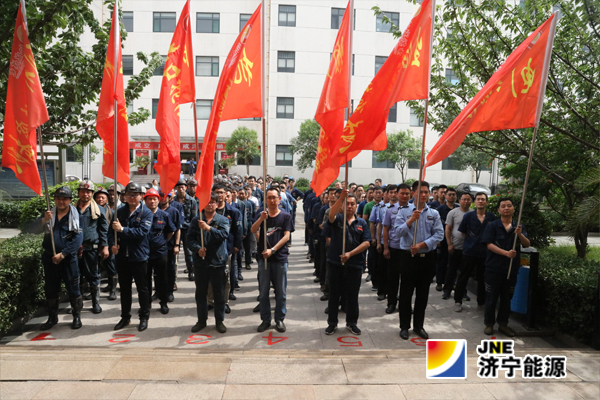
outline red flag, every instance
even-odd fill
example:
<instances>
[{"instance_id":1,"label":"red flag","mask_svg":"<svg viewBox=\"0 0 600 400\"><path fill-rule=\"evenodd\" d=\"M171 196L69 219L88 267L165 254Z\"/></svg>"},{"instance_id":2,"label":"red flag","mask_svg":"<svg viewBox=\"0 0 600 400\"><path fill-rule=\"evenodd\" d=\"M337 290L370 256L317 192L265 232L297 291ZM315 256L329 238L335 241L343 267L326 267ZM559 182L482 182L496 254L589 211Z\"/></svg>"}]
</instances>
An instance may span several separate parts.
<instances>
[{"instance_id":1,"label":"red flag","mask_svg":"<svg viewBox=\"0 0 600 400\"><path fill-rule=\"evenodd\" d=\"M486 84L466 106L451 124L432 149L427 156L426 166L431 166L441 161L453 153L464 140L468 133L475 132L534 127L538 123L543 101L552 40L555 31L556 19L554 14L531 34L506 60Z\"/></svg>"},{"instance_id":2,"label":"red flag","mask_svg":"<svg viewBox=\"0 0 600 400\"><path fill-rule=\"evenodd\" d=\"M191 102L195 102L195 86L190 16L190 0L188 0L183 9L173 36L165 65L156 117L156 129L161 137L160 147L155 168L159 172L161 188L165 193L170 192L177 182L180 175L180 121L179 113L180 105Z\"/></svg>"},{"instance_id":3,"label":"red flag","mask_svg":"<svg viewBox=\"0 0 600 400\"><path fill-rule=\"evenodd\" d=\"M118 16L118 11L115 6L113 14L110 34L103 76L99 105L96 122L96 130L104 143L102 172L104 176L114 178L115 174L114 167L114 118L115 114L114 103L115 97L117 100L117 143L121 150L117 152L117 181L125 186L129 181L130 174L129 159L129 143L127 115L124 91L122 64L122 53L120 35ZM115 60L115 33L118 45L116 61ZM116 73L116 91L115 88L115 77Z\"/></svg>"},{"instance_id":4,"label":"red flag","mask_svg":"<svg viewBox=\"0 0 600 400\"><path fill-rule=\"evenodd\" d=\"M348 89L350 54L349 44L350 40L349 20L350 10L350 2L349 2L342 20L335 43L329 67L315 117L321 128L315 163L315 168L311 182L311 186L316 193L320 193L332 182L339 176L339 165L332 165L331 152L340 139L344 125L344 110L348 105Z\"/></svg>"},{"instance_id":5,"label":"red flag","mask_svg":"<svg viewBox=\"0 0 600 400\"><path fill-rule=\"evenodd\" d=\"M199 208L202 209L208 204L213 181L214 155L218 130L221 121L230 119L260 117L262 116L262 94L261 25L261 8L260 4L238 36L225 62L213 102L196 174L196 179L198 183L196 194L199 200Z\"/></svg>"},{"instance_id":6,"label":"red flag","mask_svg":"<svg viewBox=\"0 0 600 400\"><path fill-rule=\"evenodd\" d=\"M433 18L434 0L424 0L388 58L367 88L354 112L344 129L341 139L333 150L334 158L334 165L340 165L355 157L360 151L368 149L377 151L385 149L387 145L386 126L388 118L389 110L394 104L400 101L422 99L428 98L429 92L429 83Z\"/></svg>"},{"instance_id":7,"label":"red flag","mask_svg":"<svg viewBox=\"0 0 600 400\"><path fill-rule=\"evenodd\" d=\"M49 119L40 81L28 36L26 24L23 14L24 3L21 2L18 11L11 54L8 83L4 127L4 134L2 160L2 166L12 169L18 179L41 196L41 184L39 172L37 166L37 146L36 129Z\"/></svg>"}]
</instances>

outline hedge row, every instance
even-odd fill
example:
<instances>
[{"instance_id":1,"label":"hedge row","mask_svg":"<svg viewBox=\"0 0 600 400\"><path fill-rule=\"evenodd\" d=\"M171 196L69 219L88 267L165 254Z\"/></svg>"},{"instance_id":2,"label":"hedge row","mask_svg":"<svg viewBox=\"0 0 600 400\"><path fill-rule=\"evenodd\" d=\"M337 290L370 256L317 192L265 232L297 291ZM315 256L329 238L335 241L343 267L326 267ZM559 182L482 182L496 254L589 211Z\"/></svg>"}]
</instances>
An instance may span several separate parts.
<instances>
[{"instance_id":1,"label":"hedge row","mask_svg":"<svg viewBox=\"0 0 600 400\"><path fill-rule=\"evenodd\" d=\"M7 331L15 320L27 318L34 314L44 298L43 284L44 286L43 269L41 260L42 250L42 235L21 234L15 237L8 239L0 243L0 331Z\"/></svg>"},{"instance_id":2,"label":"hedge row","mask_svg":"<svg viewBox=\"0 0 600 400\"><path fill-rule=\"evenodd\" d=\"M22 210L23 202L12 202L10 203L0 203L0 227L9 228L16 228L19 226L20 218Z\"/></svg>"}]
</instances>

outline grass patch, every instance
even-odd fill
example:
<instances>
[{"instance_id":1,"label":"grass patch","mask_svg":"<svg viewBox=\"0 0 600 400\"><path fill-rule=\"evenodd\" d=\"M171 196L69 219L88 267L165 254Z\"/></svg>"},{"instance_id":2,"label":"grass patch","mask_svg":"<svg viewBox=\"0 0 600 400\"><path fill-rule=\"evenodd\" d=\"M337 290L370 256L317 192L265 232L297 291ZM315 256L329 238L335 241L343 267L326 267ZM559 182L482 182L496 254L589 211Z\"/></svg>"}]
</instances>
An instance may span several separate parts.
<instances>
[{"instance_id":1,"label":"grass patch","mask_svg":"<svg viewBox=\"0 0 600 400\"><path fill-rule=\"evenodd\" d=\"M541 250L540 252L550 254L550 255L570 257L577 257L577 252L574 245L561 244L563 245L553 245ZM586 260L594 260L600 262L600 246L588 246L588 251L586 255Z\"/></svg>"}]
</instances>

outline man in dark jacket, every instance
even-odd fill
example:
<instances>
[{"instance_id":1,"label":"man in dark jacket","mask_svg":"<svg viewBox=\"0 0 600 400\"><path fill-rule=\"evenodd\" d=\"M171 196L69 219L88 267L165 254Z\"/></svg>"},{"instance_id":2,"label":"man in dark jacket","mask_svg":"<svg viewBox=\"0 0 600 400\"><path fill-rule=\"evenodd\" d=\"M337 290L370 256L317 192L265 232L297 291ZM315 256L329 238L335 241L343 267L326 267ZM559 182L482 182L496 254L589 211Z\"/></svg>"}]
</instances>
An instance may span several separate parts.
<instances>
[{"instance_id":1,"label":"man in dark jacket","mask_svg":"<svg viewBox=\"0 0 600 400\"><path fill-rule=\"evenodd\" d=\"M183 244L186 266L189 280L194 282L193 269L193 263L192 254L187 247L187 230L189 227L191 220L198 215L198 205L194 199L190 195L186 193L187 188L187 184L184 179L180 179L175 186L176 194L175 201L178 202L182 205L184 212L184 218L182 221L181 232L181 236Z\"/></svg>"},{"instance_id":2,"label":"man in dark jacket","mask_svg":"<svg viewBox=\"0 0 600 400\"><path fill-rule=\"evenodd\" d=\"M171 222L172 222L176 230L171 238L168 242L167 265L167 280L168 284L167 289L168 293L167 297L167 301L170 302L174 301L174 297L173 293L175 288L176 276L176 259L179 249L181 240L181 222L183 219L183 209L179 202L173 202L171 193L166 194L159 190L160 200L160 208L169 214Z\"/></svg>"},{"instance_id":3,"label":"man in dark jacket","mask_svg":"<svg viewBox=\"0 0 600 400\"><path fill-rule=\"evenodd\" d=\"M208 288L209 282L213 289L214 299L214 313L218 332L225 333L226 328L223 322L225 317L225 286L227 279L227 241L230 227L228 218L216 213L219 196L213 193L208 204L200 216L193 219L187 232L189 247L193 255L196 291L195 296L197 308L198 322L192 327L192 332L198 332L206 327L208 315Z\"/></svg>"},{"instance_id":4,"label":"man in dark jacket","mask_svg":"<svg viewBox=\"0 0 600 400\"><path fill-rule=\"evenodd\" d=\"M90 290L92 299L92 312L95 314L101 313L102 309L99 304L100 292L100 280L98 268L98 258L99 254L105 260L108 256L108 244L107 239L108 227L108 223L104 209L98 206L92 198L94 191L94 184L88 180L84 180L79 184L78 191L79 200L77 202L76 207L81 217L82 224L81 228L83 232L83 241L81 255L79 259L79 266L80 274L86 278L90 285Z\"/></svg>"},{"instance_id":5,"label":"man in dark jacket","mask_svg":"<svg viewBox=\"0 0 600 400\"><path fill-rule=\"evenodd\" d=\"M117 210L117 220L112 223L109 232L109 242L112 246L112 250L115 255L121 293L121 319L114 329L119 330L130 324L132 300L132 279L135 281L140 307L139 314L140 322L137 330L142 331L147 329L151 303L151 298L147 280L148 260L150 252L148 235L152 226L153 214L141 201L142 190L139 184L131 182L125 188L127 204ZM117 232L117 244L114 243L114 234L113 230Z\"/></svg>"},{"instance_id":6,"label":"man in dark jacket","mask_svg":"<svg viewBox=\"0 0 600 400\"><path fill-rule=\"evenodd\" d=\"M71 205L72 193L68 187L64 186L56 190L54 194L55 206L51 211L46 211L42 217L38 218L31 228L32 233L39 233L44 232L42 261L44 268L44 274L45 282L44 287L49 313L48 321L40 326L40 330L48 330L58 323L58 315L59 299L61 288L61 279L64 283L71 302L73 320L71 329L81 329L80 313L83 305L79 285L79 272L77 260L77 253L83 241L83 234L81 230L82 223L79 214L73 205Z\"/></svg>"},{"instance_id":7,"label":"man in dark jacket","mask_svg":"<svg viewBox=\"0 0 600 400\"><path fill-rule=\"evenodd\" d=\"M166 314L170 311L167 305L169 292L168 289L167 264L169 250L168 243L176 230L177 230L172 221L169 214L159 208L160 196L157 189L148 189L144 197L145 204L153 214L152 226L149 235L150 252L148 266L148 288L151 289L153 275L155 284L157 296L160 301L160 310L162 314Z\"/></svg>"}]
</instances>

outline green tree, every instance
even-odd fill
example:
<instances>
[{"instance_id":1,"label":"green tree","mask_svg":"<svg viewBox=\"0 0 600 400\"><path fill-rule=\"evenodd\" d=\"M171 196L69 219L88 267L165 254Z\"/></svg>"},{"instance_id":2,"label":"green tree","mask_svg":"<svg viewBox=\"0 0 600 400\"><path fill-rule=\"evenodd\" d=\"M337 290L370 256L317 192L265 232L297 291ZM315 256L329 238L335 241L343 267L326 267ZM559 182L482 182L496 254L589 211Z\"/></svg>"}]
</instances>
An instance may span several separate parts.
<instances>
[{"instance_id":1,"label":"green tree","mask_svg":"<svg viewBox=\"0 0 600 400\"><path fill-rule=\"evenodd\" d=\"M470 168L475 172L476 182L478 182L482 171L489 168L493 160L493 157L486 153L479 150L462 145L453 153L452 157L454 164L460 170L465 170Z\"/></svg>"},{"instance_id":2,"label":"green tree","mask_svg":"<svg viewBox=\"0 0 600 400\"><path fill-rule=\"evenodd\" d=\"M597 1L529 0L514 5L498 0L456 0L439 6L436 15L431 80L431 90L428 125L441 134L510 54L525 38L548 18L553 10L560 7L563 16L558 23L554 43L544 106L536 141L531 174L527 192L532 198L545 199L564 220L590 194L574 185L578 178L600 162L600 145L600 10ZM502 176L523 182L533 131L532 129L506 130L468 134L463 145L501 159ZM587 245L587 232L580 231L574 237L579 256L584 257ZM423 102L407 102L423 116Z\"/></svg>"},{"instance_id":3,"label":"green tree","mask_svg":"<svg viewBox=\"0 0 600 400\"><path fill-rule=\"evenodd\" d=\"M95 17L92 8L93 0L27 0L26 4L29 36L49 114L50 120L42 126L42 133L45 141L57 142L63 145L77 143L88 144L98 137L94 127L111 23L110 17L102 24ZM19 1L0 1L0 66L0 126L3 125L12 41ZM148 55L138 51L137 58L146 65L138 75L130 76L125 92L125 97L128 103L139 97L142 91L148 84L154 70L163 61L157 52ZM128 116L130 125L135 125L144 121L150 116L149 110L141 108ZM88 29L97 41L89 52L80 47L80 36ZM112 11L115 1L104 1L107 8ZM121 27L122 43L126 40L127 32Z\"/></svg>"},{"instance_id":4,"label":"green tree","mask_svg":"<svg viewBox=\"0 0 600 400\"><path fill-rule=\"evenodd\" d=\"M412 136L412 131L408 130L401 130L397 132L389 134L387 138L387 147L385 150L378 152L376 157L378 162L388 161L394 163L396 167L400 172L402 177L402 182L406 181L406 173L409 162L420 162L421 156L421 147L422 145L420 140Z\"/></svg>"},{"instance_id":5,"label":"green tree","mask_svg":"<svg viewBox=\"0 0 600 400\"><path fill-rule=\"evenodd\" d=\"M296 167L302 172L309 168L312 168L317 154L318 143L320 130L320 127L314 118L310 120L306 120L301 123L297 136L291 139L291 147L290 149L293 155L299 156L296 160Z\"/></svg>"},{"instance_id":6,"label":"green tree","mask_svg":"<svg viewBox=\"0 0 600 400\"><path fill-rule=\"evenodd\" d=\"M73 150L75 157L76 162L82 162L83 160L83 147L81 144L77 144L73 146ZM89 162L93 162L95 159L95 155L99 154L100 150L94 145L89 143L88 147L89 155Z\"/></svg>"},{"instance_id":7,"label":"green tree","mask_svg":"<svg viewBox=\"0 0 600 400\"><path fill-rule=\"evenodd\" d=\"M225 160L225 165L230 166L235 163L236 159L242 161L246 166L247 170L247 174L249 174L249 167L251 164L254 157L261 154L260 148L260 144L258 141L258 136L256 131L243 126L240 126L233 131L231 137L226 142L226 152L228 156L237 155L235 157Z\"/></svg>"},{"instance_id":8,"label":"green tree","mask_svg":"<svg viewBox=\"0 0 600 400\"><path fill-rule=\"evenodd\" d=\"M596 167L580 177L577 181L575 185L578 190L582 192L587 192L589 195L571 211L566 223L566 226L571 236L575 238L583 232L587 232L598 227L598 221L600 221L600 167Z\"/></svg>"}]
</instances>

